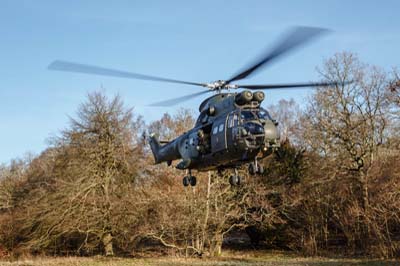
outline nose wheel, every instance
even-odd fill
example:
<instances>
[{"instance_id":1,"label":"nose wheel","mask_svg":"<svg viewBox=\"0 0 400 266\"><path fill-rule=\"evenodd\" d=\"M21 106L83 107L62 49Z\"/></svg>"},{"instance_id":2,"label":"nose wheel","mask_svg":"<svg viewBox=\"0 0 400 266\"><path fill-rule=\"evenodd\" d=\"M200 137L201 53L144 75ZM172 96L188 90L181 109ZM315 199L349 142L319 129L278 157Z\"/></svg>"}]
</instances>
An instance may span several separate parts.
<instances>
[{"instance_id":1,"label":"nose wheel","mask_svg":"<svg viewBox=\"0 0 400 266\"><path fill-rule=\"evenodd\" d=\"M186 187L190 185L191 186L195 186L197 184L197 180L195 176L192 175L190 169L189 171L189 175L188 175L184 177L183 178L183 185Z\"/></svg>"},{"instance_id":2,"label":"nose wheel","mask_svg":"<svg viewBox=\"0 0 400 266\"><path fill-rule=\"evenodd\" d=\"M234 174L229 177L229 182L231 185L232 186L237 186L241 185L243 181L241 176L238 175L238 172L236 168Z\"/></svg>"},{"instance_id":3,"label":"nose wheel","mask_svg":"<svg viewBox=\"0 0 400 266\"><path fill-rule=\"evenodd\" d=\"M258 164L257 160L255 160L255 161L249 164L249 166L248 170L251 175L260 174L261 176L264 172L264 167L262 165Z\"/></svg>"}]
</instances>

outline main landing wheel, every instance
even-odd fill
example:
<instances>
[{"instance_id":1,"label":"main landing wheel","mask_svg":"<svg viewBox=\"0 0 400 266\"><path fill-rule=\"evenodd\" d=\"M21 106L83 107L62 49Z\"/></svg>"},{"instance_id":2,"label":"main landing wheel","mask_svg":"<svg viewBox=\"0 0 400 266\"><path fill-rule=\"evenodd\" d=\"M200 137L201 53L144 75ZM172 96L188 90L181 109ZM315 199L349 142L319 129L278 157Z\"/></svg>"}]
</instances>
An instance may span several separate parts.
<instances>
[{"instance_id":1,"label":"main landing wheel","mask_svg":"<svg viewBox=\"0 0 400 266\"><path fill-rule=\"evenodd\" d=\"M248 170L251 176L252 175L258 174L262 175L264 172L264 167L260 164L258 163L256 164L252 162L252 163L249 164L249 166Z\"/></svg>"},{"instance_id":2,"label":"main landing wheel","mask_svg":"<svg viewBox=\"0 0 400 266\"><path fill-rule=\"evenodd\" d=\"M241 176L235 175L231 175L229 179L229 183L233 186L238 186L242 183L242 179Z\"/></svg>"},{"instance_id":3,"label":"main landing wheel","mask_svg":"<svg viewBox=\"0 0 400 266\"><path fill-rule=\"evenodd\" d=\"M257 169L258 170L256 165L254 164L256 163L250 163L248 169L250 175L254 175L257 173Z\"/></svg>"},{"instance_id":4,"label":"main landing wheel","mask_svg":"<svg viewBox=\"0 0 400 266\"><path fill-rule=\"evenodd\" d=\"M197 182L197 180L195 176L191 176L190 175L189 180L191 186L196 186Z\"/></svg>"},{"instance_id":5,"label":"main landing wheel","mask_svg":"<svg viewBox=\"0 0 400 266\"><path fill-rule=\"evenodd\" d=\"M258 166L257 173L261 175L264 174L264 167L260 164L258 164Z\"/></svg>"},{"instance_id":6,"label":"main landing wheel","mask_svg":"<svg viewBox=\"0 0 400 266\"><path fill-rule=\"evenodd\" d=\"M189 176L185 176L183 179L183 185L186 187L190 185L190 177Z\"/></svg>"},{"instance_id":7,"label":"main landing wheel","mask_svg":"<svg viewBox=\"0 0 400 266\"><path fill-rule=\"evenodd\" d=\"M183 184L185 187L190 186L188 185L195 186L197 184L197 180L195 176L194 176L188 175L190 176L185 176L183 179Z\"/></svg>"}]
</instances>

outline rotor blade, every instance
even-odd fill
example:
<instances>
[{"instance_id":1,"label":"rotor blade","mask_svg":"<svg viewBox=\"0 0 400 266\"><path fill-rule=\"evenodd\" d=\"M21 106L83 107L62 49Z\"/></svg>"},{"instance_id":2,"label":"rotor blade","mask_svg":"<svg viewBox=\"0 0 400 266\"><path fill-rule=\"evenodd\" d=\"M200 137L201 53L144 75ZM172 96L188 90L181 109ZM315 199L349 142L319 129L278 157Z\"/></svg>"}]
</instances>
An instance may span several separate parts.
<instances>
[{"instance_id":1,"label":"rotor blade","mask_svg":"<svg viewBox=\"0 0 400 266\"><path fill-rule=\"evenodd\" d=\"M171 106L181 102L186 101L190 99L194 98L200 95L210 92L209 90L205 90L200 92L187 95L180 97L167 100L154 103L153 103L148 106Z\"/></svg>"},{"instance_id":2,"label":"rotor blade","mask_svg":"<svg viewBox=\"0 0 400 266\"><path fill-rule=\"evenodd\" d=\"M146 80L174 83L193 85L206 87L207 85L203 83L190 82L166 78L159 77L140 74L136 73L117 70L95 66L71 62L56 60L49 65L48 69L52 70L72 72L97 75L118 77L122 78L126 78Z\"/></svg>"},{"instance_id":3,"label":"rotor blade","mask_svg":"<svg viewBox=\"0 0 400 266\"><path fill-rule=\"evenodd\" d=\"M328 30L326 29L310 27L295 27L287 33L287 35L277 42L273 48L266 51L257 59L243 70L230 78L230 79L226 81L227 84L234 81L246 78L257 70L266 65L270 63L274 60L288 52L293 50L306 43L317 36L327 32Z\"/></svg>"},{"instance_id":4,"label":"rotor blade","mask_svg":"<svg viewBox=\"0 0 400 266\"><path fill-rule=\"evenodd\" d=\"M341 84L348 84L352 82L344 82L346 83L340 82L313 82L311 83L300 83L280 84L275 84L255 85L237 85L237 88L244 88L252 90L261 89L275 89L290 88L294 88L315 87L320 87L335 86Z\"/></svg>"}]
</instances>

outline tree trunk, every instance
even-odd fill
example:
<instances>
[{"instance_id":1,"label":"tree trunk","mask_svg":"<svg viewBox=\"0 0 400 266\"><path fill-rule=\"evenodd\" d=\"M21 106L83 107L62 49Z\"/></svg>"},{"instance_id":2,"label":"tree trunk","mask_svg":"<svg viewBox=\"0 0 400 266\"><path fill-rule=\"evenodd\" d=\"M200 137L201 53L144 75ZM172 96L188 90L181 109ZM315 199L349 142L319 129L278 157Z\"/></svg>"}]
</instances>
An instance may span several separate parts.
<instances>
[{"instance_id":1,"label":"tree trunk","mask_svg":"<svg viewBox=\"0 0 400 266\"><path fill-rule=\"evenodd\" d=\"M113 237L112 237L111 233L107 232L109 233L104 234L102 240L104 247L105 255L108 256L114 256L113 245L112 241Z\"/></svg>"},{"instance_id":2,"label":"tree trunk","mask_svg":"<svg viewBox=\"0 0 400 266\"><path fill-rule=\"evenodd\" d=\"M208 178L207 189L206 202L204 218L202 230L202 239L201 243L202 243L200 250L201 249L202 252L204 250L204 246L206 239L206 234L209 216L210 208L210 199L211 181L212 175L210 171L208 171Z\"/></svg>"},{"instance_id":3,"label":"tree trunk","mask_svg":"<svg viewBox=\"0 0 400 266\"><path fill-rule=\"evenodd\" d=\"M210 256L215 257L221 256L222 252L222 248L223 236L222 234L216 233L216 234L213 239L210 248Z\"/></svg>"},{"instance_id":4,"label":"tree trunk","mask_svg":"<svg viewBox=\"0 0 400 266\"><path fill-rule=\"evenodd\" d=\"M368 214L369 210L369 197L368 186L366 178L366 176L362 176L361 179L362 198L363 208L366 214Z\"/></svg>"}]
</instances>

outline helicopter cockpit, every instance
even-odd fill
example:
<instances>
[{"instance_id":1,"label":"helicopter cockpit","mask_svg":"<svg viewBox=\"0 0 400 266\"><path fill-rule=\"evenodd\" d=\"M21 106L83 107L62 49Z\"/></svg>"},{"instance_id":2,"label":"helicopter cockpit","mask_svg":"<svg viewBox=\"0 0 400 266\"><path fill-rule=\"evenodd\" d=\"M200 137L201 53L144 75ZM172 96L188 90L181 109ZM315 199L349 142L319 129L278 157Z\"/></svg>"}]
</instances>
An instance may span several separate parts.
<instances>
[{"instance_id":1,"label":"helicopter cockpit","mask_svg":"<svg viewBox=\"0 0 400 266\"><path fill-rule=\"evenodd\" d=\"M239 124L241 128L240 132L241 138L245 140L246 146L254 148L263 144L264 142L264 129L263 124L260 118L260 114L258 109L256 110L240 110L240 120Z\"/></svg>"},{"instance_id":2,"label":"helicopter cockpit","mask_svg":"<svg viewBox=\"0 0 400 266\"><path fill-rule=\"evenodd\" d=\"M275 122L270 115L266 109L260 107L255 109L245 110L242 109L238 115L238 120L236 124L240 130L240 137L246 146L251 149L263 147L268 146L272 143L275 143L279 137L279 133L277 131Z\"/></svg>"},{"instance_id":3,"label":"helicopter cockpit","mask_svg":"<svg viewBox=\"0 0 400 266\"><path fill-rule=\"evenodd\" d=\"M269 113L266 109L262 108L259 108L259 109L256 113L259 119L264 120L269 120L273 121L273 120Z\"/></svg>"},{"instance_id":4,"label":"helicopter cockpit","mask_svg":"<svg viewBox=\"0 0 400 266\"><path fill-rule=\"evenodd\" d=\"M240 114L242 121L255 120L257 120L263 122L269 120L273 120L268 111L263 108L257 108L259 109L251 110L242 110Z\"/></svg>"}]
</instances>

